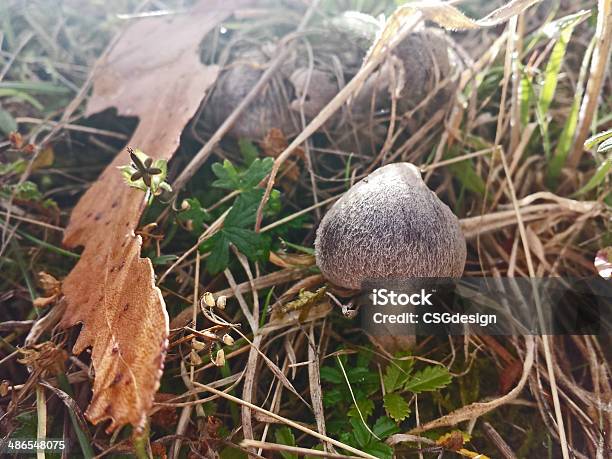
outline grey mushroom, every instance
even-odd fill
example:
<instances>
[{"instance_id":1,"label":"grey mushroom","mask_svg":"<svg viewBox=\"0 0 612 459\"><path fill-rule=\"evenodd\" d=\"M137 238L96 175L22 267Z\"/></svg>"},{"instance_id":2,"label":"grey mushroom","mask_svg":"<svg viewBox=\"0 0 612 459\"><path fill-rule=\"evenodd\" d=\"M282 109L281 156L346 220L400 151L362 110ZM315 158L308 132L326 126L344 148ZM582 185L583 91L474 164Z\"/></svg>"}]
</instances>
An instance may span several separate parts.
<instances>
[{"instance_id":1,"label":"grey mushroom","mask_svg":"<svg viewBox=\"0 0 612 459\"><path fill-rule=\"evenodd\" d=\"M417 167L409 163L395 163L380 168L356 184L334 204L324 217L317 231L315 249L317 263L323 275L333 284L349 289L360 289L363 281L370 279L402 279L418 277L458 277L463 273L466 257L466 243L456 216L425 184Z\"/></svg>"}]
</instances>

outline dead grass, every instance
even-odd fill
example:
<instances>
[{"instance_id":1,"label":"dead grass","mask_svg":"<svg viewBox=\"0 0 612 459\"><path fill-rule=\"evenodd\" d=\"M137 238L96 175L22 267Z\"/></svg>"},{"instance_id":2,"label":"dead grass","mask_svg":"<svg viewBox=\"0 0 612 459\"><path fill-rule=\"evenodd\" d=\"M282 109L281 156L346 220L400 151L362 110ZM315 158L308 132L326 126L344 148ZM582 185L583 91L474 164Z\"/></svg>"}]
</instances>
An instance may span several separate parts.
<instances>
[{"instance_id":1,"label":"dead grass","mask_svg":"<svg viewBox=\"0 0 612 459\"><path fill-rule=\"evenodd\" d=\"M276 39L280 47L270 58L258 82L221 126L210 127L202 111L183 134L180 151L169 167L174 190L200 199L214 217L197 236L177 225L172 203L152 209L142 224L157 221L163 254L176 256L155 269L171 318L171 340L160 391L143 448L162 457L214 457L216 450L231 458L247 452L254 457L293 457L321 444L328 457L376 457L330 433L336 407L323 403L330 384L321 381L321 367L369 347L375 355L368 369L379 376L393 358L384 348L376 347L334 302L321 302L284 314L277 307L296 298L302 288L313 292L324 284L309 253L317 223L326 208L352 184L377 167L390 162L409 161L421 166L429 186L460 216L469 247L466 275L500 277L596 276L593 259L598 250L610 245L610 177L585 193L579 192L606 158L582 151L586 136L611 128L610 74L604 63L611 36L593 1L561 2L559 10L545 2L497 28L447 34L458 63L452 76L436 84L428 100L450 83L458 97L417 123L395 109L354 119L346 105L386 56L377 54L362 67L342 72L336 48L318 40L325 20L347 8L344 2L321 1L304 10L277 5L248 8L205 39L203 61L231 65L231 49L239 43L263 49ZM5 193L0 198L2 224L0 358L0 423L3 433L31 437L45 428L47 437L85 438L97 456L130 451L138 440L127 427L111 435L81 419L91 394L90 356L86 353L61 360L35 359L38 347L71 350L76 331L55 329L62 312L62 302L42 311L31 306L41 291L35 280L39 270L64 278L78 255L60 248L60 234L77 199L128 138L135 123L109 114L83 119L82 104L92 64L123 23L114 14L144 7L128 1L83 13L69 7L44 16L47 5L25 8L13 1L0 21L0 84L15 82L45 83L40 110L20 96L0 96L1 106L16 118L25 143L35 144L35 156L0 138L1 166L23 158L26 169L0 175L0 187L11 187L30 179L41 189L41 197L19 200ZM444 365L455 377L453 384L437 392L414 395L410 400L412 414L387 441L403 457L436 457L446 446L435 441L454 428L472 434L467 448L492 457L604 457L612 447L609 337L585 336L545 337L485 337L420 338L411 357L417 362ZM211 186L210 164L227 159L240 164L244 152L226 133L262 90L272 91L276 103L289 105L294 94L281 83L265 87L285 72L284 65L297 60L311 72L316 65L330 71L340 91L316 117L293 111L297 133L275 156L272 173L260 184L267 192L258 209L256 228L274 238L268 262L255 262L233 249L231 264L216 276L204 270L208 254L196 250L221 228L231 199ZM538 35L550 21L588 8L594 15L576 25L558 72L553 76L547 66L559 34ZM264 204L275 186L283 191L283 211L272 219L264 214ZM546 78L556 78L556 90L543 120L539 112ZM204 291L228 298L226 309L205 307L201 299ZM38 168L34 160L48 144L54 148L54 164ZM183 9L182 2L146 3L144 10ZM292 427L296 445L283 444L278 434L281 425ZM550 172L557 155L568 157L555 177ZM65 392L72 404L38 383L42 381ZM300 176L292 178L286 166L299 163ZM575 125L569 123L578 97L579 116ZM599 0L600 12L609 11L610 1ZM342 115L341 130L328 120ZM399 38L408 34L416 19L401 30ZM49 93L49 85L66 89L61 94ZM45 207L44 198L53 198L58 207ZM232 345L223 342L226 332L236 340ZM380 405L383 384L373 397ZM359 149L346 148L357 137ZM25 367L33 362L40 366L34 372ZM467 2L474 12L482 2ZM344 292L333 292L345 303Z\"/></svg>"}]
</instances>

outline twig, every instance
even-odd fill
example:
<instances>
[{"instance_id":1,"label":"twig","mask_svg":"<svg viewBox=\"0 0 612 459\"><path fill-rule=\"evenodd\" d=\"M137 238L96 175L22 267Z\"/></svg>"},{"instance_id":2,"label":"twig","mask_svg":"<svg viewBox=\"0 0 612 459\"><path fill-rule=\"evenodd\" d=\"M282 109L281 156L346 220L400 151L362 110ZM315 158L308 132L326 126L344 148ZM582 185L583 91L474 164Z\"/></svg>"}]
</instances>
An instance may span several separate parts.
<instances>
[{"instance_id":1,"label":"twig","mask_svg":"<svg viewBox=\"0 0 612 459\"><path fill-rule=\"evenodd\" d=\"M484 421L483 425L483 429L485 433L489 439L496 447L502 456L506 459L516 459L516 457L512 450L490 423Z\"/></svg>"}]
</instances>

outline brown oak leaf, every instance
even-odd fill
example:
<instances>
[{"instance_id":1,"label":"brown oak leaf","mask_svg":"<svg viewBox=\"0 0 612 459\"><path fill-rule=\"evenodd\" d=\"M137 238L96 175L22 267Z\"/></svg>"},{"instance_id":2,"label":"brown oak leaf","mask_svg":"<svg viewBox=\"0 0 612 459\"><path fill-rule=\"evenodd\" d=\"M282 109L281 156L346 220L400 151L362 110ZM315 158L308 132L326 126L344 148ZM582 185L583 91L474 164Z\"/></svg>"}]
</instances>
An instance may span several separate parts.
<instances>
[{"instance_id":1,"label":"brown oak leaf","mask_svg":"<svg viewBox=\"0 0 612 459\"><path fill-rule=\"evenodd\" d=\"M85 246L81 258L63 283L62 289L68 304L61 324L66 327L82 323L82 330L72 352L79 353L91 345L95 376L92 399L85 414L94 425L110 418L109 432L127 423L142 429L153 402L163 368L168 336L168 318L163 297L156 286L151 261L140 257L142 241L134 232L145 205L143 192L126 187L117 166L130 163L125 149L117 156L80 200L73 212L63 241L67 247ZM227 0L202 0L187 14L146 18L131 24L98 63L95 71L93 92L86 109L88 115L115 106L120 115L139 116L139 124L129 143L155 158L169 159L178 147L181 132L195 113L206 92L216 80L219 68L201 64L198 50L202 38L244 2Z\"/></svg>"}]
</instances>

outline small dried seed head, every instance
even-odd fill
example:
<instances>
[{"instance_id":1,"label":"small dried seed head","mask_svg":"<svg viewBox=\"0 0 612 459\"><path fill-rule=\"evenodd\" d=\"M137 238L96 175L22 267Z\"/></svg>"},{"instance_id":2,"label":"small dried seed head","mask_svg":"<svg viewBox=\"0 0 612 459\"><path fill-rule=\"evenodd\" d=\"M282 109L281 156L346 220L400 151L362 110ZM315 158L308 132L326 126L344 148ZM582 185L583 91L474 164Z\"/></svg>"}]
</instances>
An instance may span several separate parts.
<instances>
[{"instance_id":1,"label":"small dried seed head","mask_svg":"<svg viewBox=\"0 0 612 459\"><path fill-rule=\"evenodd\" d=\"M216 303L217 308L221 309L221 310L225 309L227 299L226 296L222 295L218 297Z\"/></svg>"},{"instance_id":2,"label":"small dried seed head","mask_svg":"<svg viewBox=\"0 0 612 459\"><path fill-rule=\"evenodd\" d=\"M214 360L214 364L217 366L223 366L225 363L225 355L223 349L219 349L216 354L216 356Z\"/></svg>"},{"instance_id":3,"label":"small dried seed head","mask_svg":"<svg viewBox=\"0 0 612 459\"><path fill-rule=\"evenodd\" d=\"M235 341L234 340L229 334L225 334L222 338L223 343L229 346L233 345Z\"/></svg>"},{"instance_id":4,"label":"small dried seed head","mask_svg":"<svg viewBox=\"0 0 612 459\"><path fill-rule=\"evenodd\" d=\"M209 307L214 307L215 305L215 300L213 294L209 292L205 292L207 293L204 293L203 298L202 298L205 304Z\"/></svg>"},{"instance_id":5,"label":"small dried seed head","mask_svg":"<svg viewBox=\"0 0 612 459\"><path fill-rule=\"evenodd\" d=\"M212 341L214 341L218 340L218 336L213 332L208 330L204 330L200 332L202 336Z\"/></svg>"},{"instance_id":6,"label":"small dried seed head","mask_svg":"<svg viewBox=\"0 0 612 459\"><path fill-rule=\"evenodd\" d=\"M191 343L194 350L199 351L203 350L206 346L206 344L200 341L194 339Z\"/></svg>"},{"instance_id":7,"label":"small dried seed head","mask_svg":"<svg viewBox=\"0 0 612 459\"><path fill-rule=\"evenodd\" d=\"M192 349L190 353L190 361L193 366L197 366L202 364L202 360L198 353L194 350Z\"/></svg>"}]
</instances>

